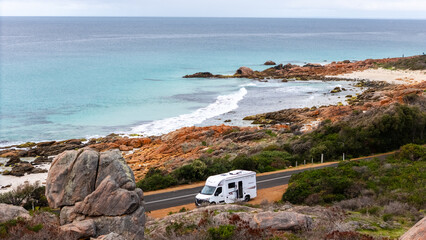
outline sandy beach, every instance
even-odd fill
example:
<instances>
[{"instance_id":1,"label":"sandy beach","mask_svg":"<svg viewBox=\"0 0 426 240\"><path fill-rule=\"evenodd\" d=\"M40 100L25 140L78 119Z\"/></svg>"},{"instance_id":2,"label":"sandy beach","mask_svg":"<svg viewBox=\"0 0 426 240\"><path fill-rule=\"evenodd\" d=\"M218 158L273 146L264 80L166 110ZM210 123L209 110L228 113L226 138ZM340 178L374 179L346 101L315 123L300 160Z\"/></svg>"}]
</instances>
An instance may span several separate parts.
<instances>
[{"instance_id":1,"label":"sandy beach","mask_svg":"<svg viewBox=\"0 0 426 240\"><path fill-rule=\"evenodd\" d=\"M14 189L18 186L23 184L28 183L32 184L38 181L39 181L41 185L45 185L48 173L46 172L47 173L42 173L24 174L26 175L20 177L16 176L8 175L4 175L0 174L0 193L2 193L10 191ZM34 166L34 167L49 170L51 165L50 163L45 163L47 164L43 164ZM32 162L35 158L22 158L21 160L28 162ZM9 170L13 169L11 167L7 167L1 166L0 171ZM5 158L0 158L0 163L6 164L4 163L8 160Z\"/></svg>"},{"instance_id":2,"label":"sandy beach","mask_svg":"<svg viewBox=\"0 0 426 240\"><path fill-rule=\"evenodd\" d=\"M380 68L376 69L371 68L363 71L358 71L346 74L337 75L338 77L350 79L357 79L359 80L366 79L374 81L384 81L393 84L412 84L419 83L426 80L426 71L422 70L392 70ZM332 75L327 77L333 77Z\"/></svg>"}]
</instances>

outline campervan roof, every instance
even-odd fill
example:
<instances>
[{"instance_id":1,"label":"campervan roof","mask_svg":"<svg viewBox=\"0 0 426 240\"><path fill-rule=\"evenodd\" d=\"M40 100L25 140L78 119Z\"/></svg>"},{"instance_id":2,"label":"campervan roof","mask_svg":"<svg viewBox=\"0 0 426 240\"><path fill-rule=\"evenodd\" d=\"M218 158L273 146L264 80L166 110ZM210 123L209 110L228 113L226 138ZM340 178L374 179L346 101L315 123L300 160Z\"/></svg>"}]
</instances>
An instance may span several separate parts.
<instances>
[{"instance_id":1,"label":"campervan roof","mask_svg":"<svg viewBox=\"0 0 426 240\"><path fill-rule=\"evenodd\" d=\"M229 179L238 178L245 176L248 176L256 173L252 171L242 170L234 170L226 173L215 175L208 177L206 181L206 185L211 186L218 186L221 181L225 179Z\"/></svg>"}]
</instances>

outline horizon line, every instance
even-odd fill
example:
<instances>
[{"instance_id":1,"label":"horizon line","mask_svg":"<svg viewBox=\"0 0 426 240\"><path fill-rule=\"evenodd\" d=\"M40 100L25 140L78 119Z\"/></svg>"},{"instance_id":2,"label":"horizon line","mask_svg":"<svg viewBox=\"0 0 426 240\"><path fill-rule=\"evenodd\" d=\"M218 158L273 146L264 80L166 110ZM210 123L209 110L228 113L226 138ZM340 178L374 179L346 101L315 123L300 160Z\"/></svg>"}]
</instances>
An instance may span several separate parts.
<instances>
[{"instance_id":1,"label":"horizon line","mask_svg":"<svg viewBox=\"0 0 426 240\"><path fill-rule=\"evenodd\" d=\"M112 16L104 15L106 16L86 15L60 15L56 16L44 15L0 15L0 17L47 17L45 18L52 17L76 17L99 18L107 18L105 17L114 18L219 18L242 19L246 18L253 19L330 19L353 20L426 20L426 16L425 18L371 18L365 17L367 18L344 17L234 17L212 16L136 16L138 15L132 16Z\"/></svg>"}]
</instances>

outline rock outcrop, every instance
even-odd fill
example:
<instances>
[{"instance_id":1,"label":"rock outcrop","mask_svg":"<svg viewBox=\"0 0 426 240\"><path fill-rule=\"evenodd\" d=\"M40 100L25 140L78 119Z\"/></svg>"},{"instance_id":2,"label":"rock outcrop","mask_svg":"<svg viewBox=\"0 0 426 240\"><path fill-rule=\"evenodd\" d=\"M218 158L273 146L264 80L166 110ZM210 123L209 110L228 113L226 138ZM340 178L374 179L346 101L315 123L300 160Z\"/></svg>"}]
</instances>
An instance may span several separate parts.
<instances>
[{"instance_id":1,"label":"rock outcrop","mask_svg":"<svg viewBox=\"0 0 426 240\"><path fill-rule=\"evenodd\" d=\"M30 218L29 212L25 209L23 207L6 204L0 203L0 223L13 219L18 218L16 217Z\"/></svg>"},{"instance_id":2,"label":"rock outcrop","mask_svg":"<svg viewBox=\"0 0 426 240\"><path fill-rule=\"evenodd\" d=\"M230 224L236 226L238 233L248 239L263 239L255 234L260 232L265 233L269 231L304 231L312 229L314 220L311 216L297 212L293 210L285 210L275 209L275 211L271 211L258 208L253 208L239 205L229 204L222 205L202 207L183 213L178 213L158 219L148 221L146 226L148 234L147 237L151 239L166 239L174 234L185 239L184 235L190 233L194 239L201 236L200 233L209 228L226 225ZM192 226L198 226L196 231L186 233L179 230L181 229L190 228ZM181 227L172 228L173 225Z\"/></svg>"},{"instance_id":3,"label":"rock outcrop","mask_svg":"<svg viewBox=\"0 0 426 240\"><path fill-rule=\"evenodd\" d=\"M420 240L425 238L426 236L426 217L424 217L405 233L400 237L400 240Z\"/></svg>"},{"instance_id":4,"label":"rock outcrop","mask_svg":"<svg viewBox=\"0 0 426 240\"><path fill-rule=\"evenodd\" d=\"M194 74L188 75L186 75L182 78L211 78L216 76L209 72L199 72Z\"/></svg>"},{"instance_id":5,"label":"rock outcrop","mask_svg":"<svg viewBox=\"0 0 426 240\"><path fill-rule=\"evenodd\" d=\"M263 64L266 65L275 65L277 64L273 61L269 60L270 61L267 61Z\"/></svg>"},{"instance_id":6,"label":"rock outcrop","mask_svg":"<svg viewBox=\"0 0 426 240\"><path fill-rule=\"evenodd\" d=\"M241 77L248 77L254 74L254 72L251 68L245 67L241 67L236 71L235 75L237 75Z\"/></svg>"},{"instance_id":7,"label":"rock outcrop","mask_svg":"<svg viewBox=\"0 0 426 240\"><path fill-rule=\"evenodd\" d=\"M411 104L425 106L421 97L419 96L424 96L424 89L426 89L426 82L409 85L404 85L390 86L384 83L378 82L360 82L359 85L363 87L371 87L358 96L351 96L346 99L347 105L342 106L342 104L337 106L333 105L329 106L321 106L317 108L301 108L287 109L244 117L244 120L248 120L252 121L252 124L294 124L301 125L312 124L312 122L319 122L329 118L332 122L339 121L356 112L376 111L382 107L387 107L394 104ZM345 90L336 87L333 91L335 92Z\"/></svg>"},{"instance_id":8,"label":"rock outcrop","mask_svg":"<svg viewBox=\"0 0 426 240\"><path fill-rule=\"evenodd\" d=\"M374 68L381 64L396 62L402 59L414 58L415 56L412 57L400 58L372 59L368 59L361 61L352 62L348 60L338 62L334 62L325 65L308 63L302 66L289 64L285 65L281 64L261 71L253 71L252 69L245 67L238 69L234 75L215 75L211 73L199 73L183 76L186 78L196 77L215 78L227 78L231 77L238 78L243 78L262 79L266 78L285 79L299 79L303 80L316 79L316 80L327 79L333 80L333 78L327 76L332 76L359 71L365 70L369 68ZM264 63L267 65L275 65L273 61L269 61Z\"/></svg>"},{"instance_id":9,"label":"rock outcrop","mask_svg":"<svg viewBox=\"0 0 426 240\"><path fill-rule=\"evenodd\" d=\"M6 167L16 165L14 164L22 163L22 162L19 157L15 156L12 156L6 163L5 165Z\"/></svg>"},{"instance_id":10,"label":"rock outcrop","mask_svg":"<svg viewBox=\"0 0 426 240\"><path fill-rule=\"evenodd\" d=\"M52 164L47 178L46 195L51 208L61 208L60 215L61 230L76 239L106 235L113 232L127 239L143 239L144 233L145 215L142 189L135 189L135 181L133 173L122 156L120 150L114 150L100 153L94 149L86 148L81 150L66 151L56 157Z\"/></svg>"},{"instance_id":11,"label":"rock outcrop","mask_svg":"<svg viewBox=\"0 0 426 240\"><path fill-rule=\"evenodd\" d=\"M239 127L220 125L221 126L197 127L187 127L165 134L160 137L153 137L153 141L149 144L146 144L132 153L125 155L128 163L132 169L137 180L142 179L150 168L156 168L160 170L169 172L196 159L208 157L227 157L231 159L235 158L238 154L249 154L257 150L275 143L279 138L266 134L264 129L256 127ZM275 126L269 130L285 139L286 129ZM261 139L263 141L253 141Z\"/></svg>"}]
</instances>

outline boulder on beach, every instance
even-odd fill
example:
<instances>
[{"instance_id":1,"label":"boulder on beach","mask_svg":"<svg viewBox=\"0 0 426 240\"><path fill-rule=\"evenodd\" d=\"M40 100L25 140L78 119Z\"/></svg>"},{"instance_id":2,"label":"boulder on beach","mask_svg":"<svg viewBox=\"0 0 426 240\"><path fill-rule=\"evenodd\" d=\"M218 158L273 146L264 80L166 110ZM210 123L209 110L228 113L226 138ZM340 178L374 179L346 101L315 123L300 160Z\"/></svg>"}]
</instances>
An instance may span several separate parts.
<instances>
[{"instance_id":1,"label":"boulder on beach","mask_svg":"<svg viewBox=\"0 0 426 240\"><path fill-rule=\"evenodd\" d=\"M27 162L20 162L22 163L15 164L11 171L8 173L11 175L20 177L25 175L25 173L32 173L33 169L34 171L34 166L31 164Z\"/></svg>"},{"instance_id":2,"label":"boulder on beach","mask_svg":"<svg viewBox=\"0 0 426 240\"><path fill-rule=\"evenodd\" d=\"M46 196L51 208L60 208L61 230L78 238L96 237L114 232L126 239L143 239L144 234L145 212L143 201L143 193L141 189L136 188L135 181L133 173L118 149L101 153L89 148L79 150L67 151L57 156L53 162L48 175L46 189Z\"/></svg>"},{"instance_id":3,"label":"boulder on beach","mask_svg":"<svg viewBox=\"0 0 426 240\"><path fill-rule=\"evenodd\" d=\"M8 161L7 161L5 165L6 167L15 165L16 164L20 163L22 162L19 157L15 156L11 156L13 157L10 157Z\"/></svg>"}]
</instances>

